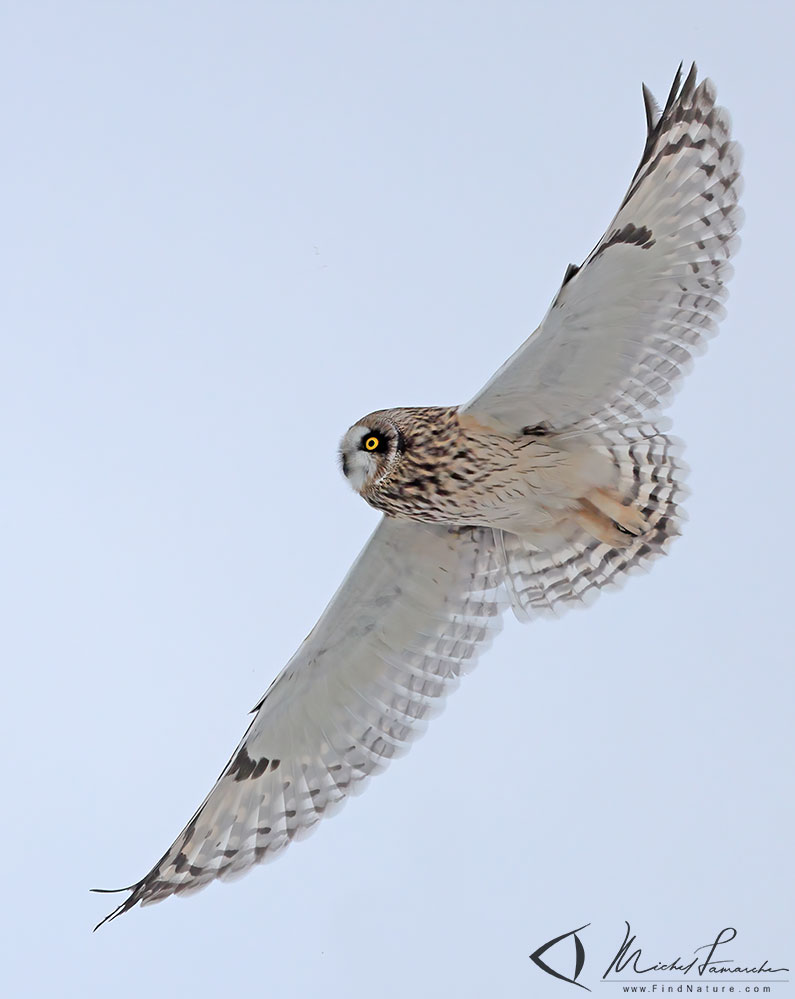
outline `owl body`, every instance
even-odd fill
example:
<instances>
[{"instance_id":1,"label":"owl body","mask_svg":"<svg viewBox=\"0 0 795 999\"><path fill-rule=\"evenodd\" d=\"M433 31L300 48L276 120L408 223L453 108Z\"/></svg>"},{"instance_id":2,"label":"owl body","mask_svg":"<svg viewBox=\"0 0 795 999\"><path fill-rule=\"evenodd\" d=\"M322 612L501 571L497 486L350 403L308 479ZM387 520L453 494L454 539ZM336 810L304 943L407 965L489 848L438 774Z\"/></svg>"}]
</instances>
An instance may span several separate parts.
<instances>
[{"instance_id":1,"label":"owl body","mask_svg":"<svg viewBox=\"0 0 795 999\"><path fill-rule=\"evenodd\" d=\"M456 407L415 407L384 410L369 414L351 427L341 443L341 464L352 485L369 504L389 516L426 523L486 527L508 531L545 548L582 532L622 547L647 524L643 514L621 495L621 464L611 457L603 443L595 433L553 433L542 427L512 429L482 422Z\"/></svg>"}]
</instances>

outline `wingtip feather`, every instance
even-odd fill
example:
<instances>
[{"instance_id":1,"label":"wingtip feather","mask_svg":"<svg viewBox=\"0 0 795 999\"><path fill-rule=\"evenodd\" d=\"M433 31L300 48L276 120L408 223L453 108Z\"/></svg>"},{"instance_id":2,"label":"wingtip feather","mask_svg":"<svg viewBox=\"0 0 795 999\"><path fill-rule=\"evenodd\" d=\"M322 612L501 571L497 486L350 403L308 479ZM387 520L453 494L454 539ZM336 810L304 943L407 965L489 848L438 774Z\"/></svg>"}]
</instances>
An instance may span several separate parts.
<instances>
[{"instance_id":1,"label":"wingtip feather","mask_svg":"<svg viewBox=\"0 0 795 999\"><path fill-rule=\"evenodd\" d=\"M98 923L94 927L92 932L95 932L103 925L128 911L135 905L138 900L135 893L140 884L137 884L117 889L107 889L95 888L89 889L92 893L105 894L112 894L126 892L131 892L132 894L107 915Z\"/></svg>"},{"instance_id":2,"label":"wingtip feather","mask_svg":"<svg viewBox=\"0 0 795 999\"><path fill-rule=\"evenodd\" d=\"M653 94L647 85L643 82L642 90L647 127L647 134L651 134L656 127L662 115L660 107Z\"/></svg>"}]
</instances>

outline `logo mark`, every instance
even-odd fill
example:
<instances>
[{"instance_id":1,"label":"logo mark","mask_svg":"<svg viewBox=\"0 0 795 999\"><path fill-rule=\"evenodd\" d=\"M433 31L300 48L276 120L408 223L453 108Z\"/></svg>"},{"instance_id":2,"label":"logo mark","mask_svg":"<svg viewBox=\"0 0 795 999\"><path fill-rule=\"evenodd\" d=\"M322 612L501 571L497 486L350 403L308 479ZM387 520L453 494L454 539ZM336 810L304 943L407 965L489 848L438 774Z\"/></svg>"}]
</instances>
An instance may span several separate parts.
<instances>
[{"instance_id":1,"label":"logo mark","mask_svg":"<svg viewBox=\"0 0 795 999\"><path fill-rule=\"evenodd\" d=\"M585 953L583 945L577 934L591 924L587 923L576 929L560 935L549 941L536 950L530 957L534 964L542 971L558 979L580 987L587 991L591 991L588 987L577 981L584 965ZM541 958L545 953L569 937L573 938L575 953L574 974L570 978L553 969Z\"/></svg>"}]
</instances>

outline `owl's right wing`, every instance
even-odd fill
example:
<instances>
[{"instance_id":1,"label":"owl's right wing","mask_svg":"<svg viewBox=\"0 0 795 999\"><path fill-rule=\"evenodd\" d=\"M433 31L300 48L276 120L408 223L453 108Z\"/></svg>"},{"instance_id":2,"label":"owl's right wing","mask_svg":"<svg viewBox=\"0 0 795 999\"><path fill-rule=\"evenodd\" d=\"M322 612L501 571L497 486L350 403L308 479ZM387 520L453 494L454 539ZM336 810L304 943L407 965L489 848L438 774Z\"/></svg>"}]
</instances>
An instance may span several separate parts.
<instances>
[{"instance_id":1,"label":"owl's right wing","mask_svg":"<svg viewBox=\"0 0 795 999\"><path fill-rule=\"evenodd\" d=\"M244 738L203 804L161 859L143 879L128 889L132 894L105 919L112 919L136 905L199 889L215 878L231 878L273 855L306 832L410 744L441 699L473 665L500 626L504 602L501 567L491 529L452 529L384 518L313 630L255 708L255 716Z\"/></svg>"},{"instance_id":2,"label":"owl's right wing","mask_svg":"<svg viewBox=\"0 0 795 999\"><path fill-rule=\"evenodd\" d=\"M541 325L464 408L485 423L495 421L513 429L540 426L558 430L574 427L637 424L667 404L694 354L700 352L722 316L731 257L736 249L743 211L737 206L741 187L739 146L731 140L729 115L715 103L715 88L709 79L697 85L695 64L684 82L678 73L662 113L645 87L648 134L642 159L618 212L606 232L581 267L569 266L563 284Z\"/></svg>"}]
</instances>

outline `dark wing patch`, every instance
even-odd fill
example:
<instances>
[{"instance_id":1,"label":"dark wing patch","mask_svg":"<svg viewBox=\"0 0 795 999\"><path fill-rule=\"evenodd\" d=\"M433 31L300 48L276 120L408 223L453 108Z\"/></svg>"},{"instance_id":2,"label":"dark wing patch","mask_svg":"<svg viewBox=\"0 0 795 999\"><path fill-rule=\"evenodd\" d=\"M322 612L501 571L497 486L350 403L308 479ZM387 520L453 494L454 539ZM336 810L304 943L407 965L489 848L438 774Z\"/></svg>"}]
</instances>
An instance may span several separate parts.
<instances>
[{"instance_id":1,"label":"dark wing patch","mask_svg":"<svg viewBox=\"0 0 795 999\"><path fill-rule=\"evenodd\" d=\"M614 229L606 239L599 246L591 259L596 259L609 248L618 244L631 245L636 245L643 249L647 250L654 246L656 242L650 229L644 225L639 227L632 223L628 223L620 229Z\"/></svg>"}]
</instances>

